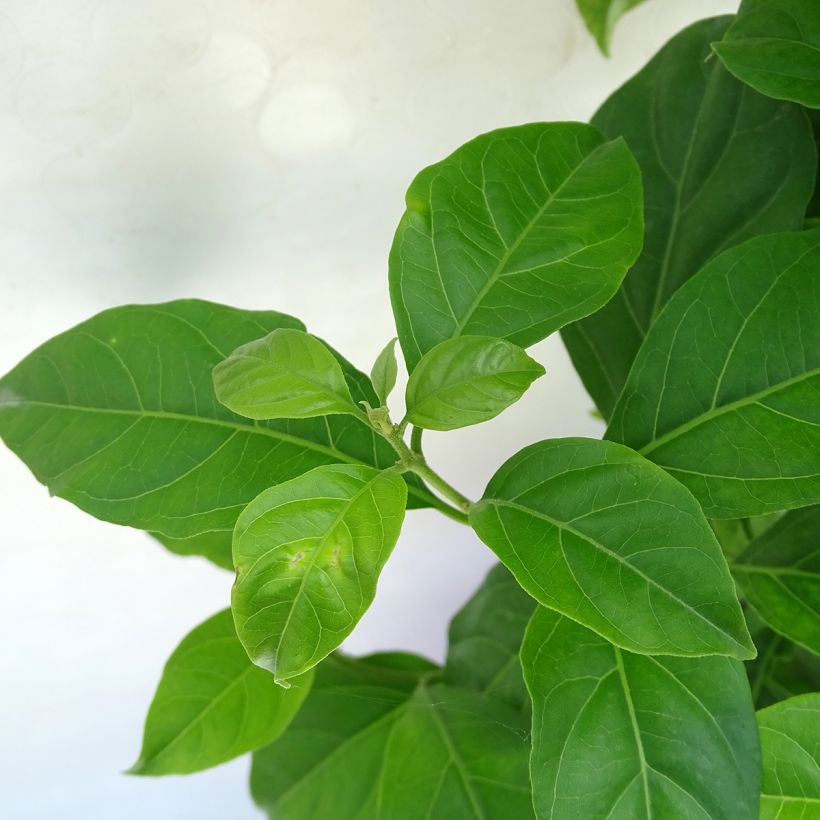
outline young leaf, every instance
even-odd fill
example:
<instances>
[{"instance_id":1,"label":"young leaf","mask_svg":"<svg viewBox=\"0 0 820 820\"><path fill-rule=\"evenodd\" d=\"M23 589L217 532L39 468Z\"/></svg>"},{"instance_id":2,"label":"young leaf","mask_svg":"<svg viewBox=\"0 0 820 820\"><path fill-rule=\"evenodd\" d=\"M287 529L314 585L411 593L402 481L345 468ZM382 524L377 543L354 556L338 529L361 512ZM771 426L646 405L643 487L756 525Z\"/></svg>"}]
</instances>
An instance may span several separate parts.
<instances>
[{"instance_id":1,"label":"young leaf","mask_svg":"<svg viewBox=\"0 0 820 820\"><path fill-rule=\"evenodd\" d=\"M609 56L611 36L618 21L623 14L646 1L644 0L576 0L578 8L589 31L593 35L603 54Z\"/></svg>"},{"instance_id":2,"label":"young leaf","mask_svg":"<svg viewBox=\"0 0 820 820\"><path fill-rule=\"evenodd\" d=\"M820 276L820 230L755 238L720 255L676 294L653 327L639 353L605 437L627 444L664 468L691 490L711 518L735 518L820 503Z\"/></svg>"},{"instance_id":3,"label":"young leaf","mask_svg":"<svg viewBox=\"0 0 820 820\"><path fill-rule=\"evenodd\" d=\"M225 609L197 627L180 643L168 660L147 717L141 755L129 773L144 775L186 774L206 769L268 744L284 731L300 707L310 688L313 673L296 678L288 691L276 685L272 676L251 663L236 635L230 610Z\"/></svg>"},{"instance_id":4,"label":"young leaf","mask_svg":"<svg viewBox=\"0 0 820 820\"><path fill-rule=\"evenodd\" d=\"M743 0L738 14L722 41L714 44L714 49L729 71L741 80L767 96L799 103L810 108L820 108L820 14L816 0Z\"/></svg>"},{"instance_id":5,"label":"young leaf","mask_svg":"<svg viewBox=\"0 0 820 820\"><path fill-rule=\"evenodd\" d=\"M753 631L754 642L758 650L758 658L745 663L755 706L761 708L794 696L811 692L820 691L820 658L803 648L765 627Z\"/></svg>"},{"instance_id":6,"label":"young leaf","mask_svg":"<svg viewBox=\"0 0 820 820\"><path fill-rule=\"evenodd\" d=\"M382 655L353 659L334 653L317 667L314 685L299 713L282 736L269 746L254 753L251 774L251 793L256 803L276 820L302 820L327 817L336 820L376 820L379 777L390 732L422 678L436 674L438 667L416 656L400 654Z\"/></svg>"},{"instance_id":7,"label":"young leaf","mask_svg":"<svg viewBox=\"0 0 820 820\"><path fill-rule=\"evenodd\" d=\"M220 402L239 415L258 420L285 418L309 418L331 414L347 413L356 414L357 409L338 361L322 342L301 330L281 328L264 337L241 346L213 369L213 377L216 395Z\"/></svg>"},{"instance_id":8,"label":"young leaf","mask_svg":"<svg viewBox=\"0 0 820 820\"><path fill-rule=\"evenodd\" d=\"M755 653L735 593L735 589L718 544L694 497L679 483L626 447L590 439L562 439L540 442L522 450L503 465L489 483L483 499L470 512L470 522L478 534L510 570L524 589L540 603L590 628L618 646L639 653L687 656L725 654L740 658L753 658Z\"/></svg>"},{"instance_id":9,"label":"young leaf","mask_svg":"<svg viewBox=\"0 0 820 820\"><path fill-rule=\"evenodd\" d=\"M636 820L659 818L705 818L712 820L758 820L759 754L753 708L742 664L727 658L677 658L636 655L620 650L589 630L554 612L539 607L527 631L522 649L523 672L533 701L531 775L537 820L589 820L593 818L620 818Z\"/></svg>"},{"instance_id":10,"label":"young leaf","mask_svg":"<svg viewBox=\"0 0 820 820\"><path fill-rule=\"evenodd\" d=\"M820 505L789 512L761 536L753 541L732 566L732 572L747 600L765 622L779 633L820 655Z\"/></svg>"},{"instance_id":11,"label":"young leaf","mask_svg":"<svg viewBox=\"0 0 820 820\"><path fill-rule=\"evenodd\" d=\"M518 655L525 629L536 606L534 599L526 593L503 565L497 565L488 575L481 587L451 621L449 632L449 644L443 680L450 685L480 692L503 702L518 710L530 710L530 698L525 688Z\"/></svg>"},{"instance_id":12,"label":"young leaf","mask_svg":"<svg viewBox=\"0 0 820 820\"><path fill-rule=\"evenodd\" d=\"M418 363L409 378L406 395L407 417L412 424L422 428L445 431L480 423L493 418L519 399L534 381L545 373L544 368L516 345L503 339L481 336L461 336L441 343L425 354Z\"/></svg>"},{"instance_id":13,"label":"young leaf","mask_svg":"<svg viewBox=\"0 0 820 820\"><path fill-rule=\"evenodd\" d=\"M422 355L443 341L463 334L504 337L526 348L568 323L598 309L609 300L640 251L643 230L640 170L622 140L607 142L594 127L576 123L539 124L502 129L477 137L440 162L421 171L406 193L407 209L399 225L390 254L389 267L391 300L408 369L412 371Z\"/></svg>"},{"instance_id":14,"label":"young leaf","mask_svg":"<svg viewBox=\"0 0 820 820\"><path fill-rule=\"evenodd\" d=\"M820 693L812 693L793 698L758 712L757 717L760 735L763 775L760 820L816 818L820 797Z\"/></svg>"},{"instance_id":15,"label":"young leaf","mask_svg":"<svg viewBox=\"0 0 820 820\"><path fill-rule=\"evenodd\" d=\"M232 549L232 530L209 532L187 538L173 538L157 533L150 533L150 535L171 552L183 556L200 556L206 558L214 564L224 569L233 570Z\"/></svg>"},{"instance_id":16,"label":"young leaf","mask_svg":"<svg viewBox=\"0 0 820 820\"><path fill-rule=\"evenodd\" d=\"M302 328L297 319L274 312L244 311L195 299L157 305L129 306L109 310L46 342L0 380L0 436L52 492L100 519L183 538L219 530L232 530L239 512L266 487L294 477L323 464L346 462L387 468L395 462L395 451L361 420L348 416L255 423L232 414L216 400L210 371L236 347L276 328ZM377 401L366 377L339 359L354 400ZM436 503L418 481L409 486L417 505Z\"/></svg>"},{"instance_id":17,"label":"young leaf","mask_svg":"<svg viewBox=\"0 0 820 820\"><path fill-rule=\"evenodd\" d=\"M374 598L379 575L398 538L403 520L407 489L399 473L381 472L364 466L334 465L321 467L263 492L241 513L235 529L233 547L237 576L232 595L232 607L239 637L254 663L272 672L279 684L308 670L335 649L349 635Z\"/></svg>"},{"instance_id":18,"label":"young leaf","mask_svg":"<svg viewBox=\"0 0 820 820\"><path fill-rule=\"evenodd\" d=\"M398 372L395 350L396 338L388 342L378 356L371 371L371 380L381 406L385 406L390 394L395 386Z\"/></svg>"},{"instance_id":19,"label":"young leaf","mask_svg":"<svg viewBox=\"0 0 820 820\"><path fill-rule=\"evenodd\" d=\"M644 250L616 295L601 311L563 330L562 336L583 382L605 418L609 418L639 348L657 314L674 292L717 253L756 235L800 228L813 184L817 156L805 114L795 106L765 98L731 76L711 54L711 42L721 38L732 17L722 17L697 23L673 38L643 70L612 95L593 118L593 124L610 139L623 136L640 165L644 184L646 231Z\"/></svg>"}]
</instances>

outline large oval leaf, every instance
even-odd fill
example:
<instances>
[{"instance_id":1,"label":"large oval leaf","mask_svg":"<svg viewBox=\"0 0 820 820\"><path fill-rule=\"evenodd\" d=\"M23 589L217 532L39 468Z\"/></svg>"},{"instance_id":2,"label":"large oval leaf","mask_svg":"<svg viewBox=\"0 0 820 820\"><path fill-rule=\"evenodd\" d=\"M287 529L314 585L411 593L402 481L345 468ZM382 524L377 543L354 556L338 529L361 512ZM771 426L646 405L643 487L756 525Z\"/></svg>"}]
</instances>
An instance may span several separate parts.
<instances>
[{"instance_id":1,"label":"large oval leaf","mask_svg":"<svg viewBox=\"0 0 820 820\"><path fill-rule=\"evenodd\" d=\"M404 515L407 488L399 474L355 465L328 465L262 492L239 516L234 534L233 551L237 574L231 601L239 637L253 662L272 672L279 683L305 672L335 649L349 635L374 598L378 577L398 538Z\"/></svg>"},{"instance_id":2,"label":"large oval leaf","mask_svg":"<svg viewBox=\"0 0 820 820\"><path fill-rule=\"evenodd\" d=\"M723 253L677 293L650 332L640 352L605 436L630 446L664 468L693 492L709 517L735 518L820 503L820 275L820 230L756 238Z\"/></svg>"},{"instance_id":3,"label":"large oval leaf","mask_svg":"<svg viewBox=\"0 0 820 820\"><path fill-rule=\"evenodd\" d=\"M704 820L758 820L759 752L752 704L742 664L727 658L674 658L637 655L617 649L597 635L557 613L539 607L527 631L522 650L524 674L533 702L533 746L530 766L537 820L590 820L595 817L616 820L652 820L656 818L682 818Z\"/></svg>"},{"instance_id":4,"label":"large oval leaf","mask_svg":"<svg viewBox=\"0 0 820 820\"><path fill-rule=\"evenodd\" d=\"M280 313L244 311L194 299L158 305L130 306L108 310L45 343L0 380L0 436L52 493L68 500L98 518L182 539L210 531L231 531L240 511L261 491L275 482L287 480L322 464L348 462L387 467L396 462L394 450L358 419L348 416L256 423L235 415L216 401L211 376L212 368L237 347L279 327L302 328L300 321ZM354 400L377 401L367 379L343 360L342 365ZM416 482L411 489L414 497L432 504L431 495Z\"/></svg>"},{"instance_id":5,"label":"large oval leaf","mask_svg":"<svg viewBox=\"0 0 820 820\"><path fill-rule=\"evenodd\" d=\"M288 691L277 685L272 676L251 663L236 635L230 610L224 610L195 628L179 645L168 660L147 717L141 755L129 773L144 775L184 774L206 769L268 744L284 731L300 707L310 688L312 672L295 680Z\"/></svg>"},{"instance_id":6,"label":"large oval leaf","mask_svg":"<svg viewBox=\"0 0 820 820\"><path fill-rule=\"evenodd\" d=\"M417 176L406 194L407 211L400 222L390 255L390 293L401 344L410 371L424 354L442 341L464 334L504 337L526 348L569 322L594 312L609 300L640 251L642 236L642 195L639 169L623 141L608 142L591 126L573 123L523 125L481 135Z\"/></svg>"},{"instance_id":7,"label":"large oval leaf","mask_svg":"<svg viewBox=\"0 0 820 820\"><path fill-rule=\"evenodd\" d=\"M760 820L806 820L816 816L820 807L820 700L820 693L812 693L793 698L760 711L757 716L761 743L763 774Z\"/></svg>"},{"instance_id":8,"label":"large oval leaf","mask_svg":"<svg viewBox=\"0 0 820 820\"><path fill-rule=\"evenodd\" d=\"M563 330L563 337L578 372L600 411L608 418L626 380L632 362L655 317L673 293L718 252L759 234L799 228L812 188L817 156L805 114L798 107L765 98L732 77L710 53L711 43L721 37L732 18L722 17L697 23L674 37L640 73L613 94L593 118L593 124L610 139L623 136L636 157L643 175L646 230L644 250L616 295L601 311Z\"/></svg>"},{"instance_id":9,"label":"large oval leaf","mask_svg":"<svg viewBox=\"0 0 820 820\"><path fill-rule=\"evenodd\" d=\"M722 41L714 44L714 49L728 69L737 77L762 93L774 98L793 101L812 108L820 108L820 13L816 0L743 0L739 13Z\"/></svg>"},{"instance_id":10,"label":"large oval leaf","mask_svg":"<svg viewBox=\"0 0 820 820\"><path fill-rule=\"evenodd\" d=\"M586 439L563 439L541 442L526 448L507 461L490 481L483 499L470 512L470 522L483 541L495 552L522 585L538 602L580 622L619 646L640 653L680 655L726 654L745 659L755 654L721 550L695 499L678 482L631 450L613 443Z\"/></svg>"}]
</instances>

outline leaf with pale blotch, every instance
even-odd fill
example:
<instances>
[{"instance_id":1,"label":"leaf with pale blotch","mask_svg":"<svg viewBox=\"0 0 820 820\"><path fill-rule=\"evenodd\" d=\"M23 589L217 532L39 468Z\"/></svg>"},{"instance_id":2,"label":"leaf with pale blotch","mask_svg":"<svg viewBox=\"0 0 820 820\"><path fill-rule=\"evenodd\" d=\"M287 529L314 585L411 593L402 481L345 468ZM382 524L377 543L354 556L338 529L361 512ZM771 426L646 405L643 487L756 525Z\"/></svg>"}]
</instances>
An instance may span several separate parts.
<instances>
[{"instance_id":1,"label":"leaf with pale blotch","mask_svg":"<svg viewBox=\"0 0 820 820\"><path fill-rule=\"evenodd\" d=\"M238 519L234 534L233 553L237 576L232 595L232 606L238 635L253 662L272 672L279 683L306 672L339 646L352 631L375 597L378 577L397 540L403 522L407 489L398 472L381 472L365 466L328 465L268 489L251 502Z\"/></svg>"}]
</instances>

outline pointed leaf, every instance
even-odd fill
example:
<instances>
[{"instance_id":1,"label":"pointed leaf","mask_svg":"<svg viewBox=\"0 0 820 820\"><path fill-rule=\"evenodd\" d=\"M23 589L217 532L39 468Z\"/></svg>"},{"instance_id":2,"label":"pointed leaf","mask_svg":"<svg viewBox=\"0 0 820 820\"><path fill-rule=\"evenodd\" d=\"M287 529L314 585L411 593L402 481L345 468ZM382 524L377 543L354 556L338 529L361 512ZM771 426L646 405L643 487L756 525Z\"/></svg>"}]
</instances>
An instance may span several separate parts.
<instances>
[{"instance_id":1,"label":"pointed leaf","mask_svg":"<svg viewBox=\"0 0 820 820\"><path fill-rule=\"evenodd\" d=\"M397 378L398 369L395 351L396 338L390 340L378 356L371 371L371 382L381 405L385 406L390 394L395 386Z\"/></svg>"},{"instance_id":2,"label":"pointed leaf","mask_svg":"<svg viewBox=\"0 0 820 820\"><path fill-rule=\"evenodd\" d=\"M719 252L756 235L800 228L815 176L816 153L804 112L795 106L765 98L732 77L711 54L711 43L721 38L732 17L722 17L696 23L672 39L644 69L612 95L593 118L593 124L609 138L624 137L642 170L645 198L646 237L643 252L627 276L617 295L600 311L563 331L563 338L583 382L605 418L609 418L639 348L654 319L674 292Z\"/></svg>"},{"instance_id":3,"label":"pointed leaf","mask_svg":"<svg viewBox=\"0 0 820 820\"><path fill-rule=\"evenodd\" d=\"M480 537L498 555L526 591L541 604L565 614L623 648L640 653L687 656L725 654L740 658L754 657L754 651L721 550L695 499L675 480L628 448L592 439L563 439L540 442L524 449L504 464L490 481L483 499L470 512L470 522Z\"/></svg>"},{"instance_id":4,"label":"pointed leaf","mask_svg":"<svg viewBox=\"0 0 820 820\"><path fill-rule=\"evenodd\" d=\"M266 745L283 732L299 709L310 688L313 673L294 680L291 688L286 690L276 684L272 676L251 663L236 635L230 610L226 609L196 627L180 644L168 660L147 717L141 756L129 773L145 775L184 774L209 768Z\"/></svg>"},{"instance_id":5,"label":"pointed leaf","mask_svg":"<svg viewBox=\"0 0 820 820\"><path fill-rule=\"evenodd\" d=\"M646 1L644 0L576 0L578 8L590 33L594 36L602 52L608 56L610 52L611 36L618 21L623 14Z\"/></svg>"},{"instance_id":6,"label":"pointed leaf","mask_svg":"<svg viewBox=\"0 0 820 820\"><path fill-rule=\"evenodd\" d=\"M333 651L349 635L374 598L379 574L397 541L404 515L407 487L397 472L381 472L362 466L330 464L262 492L240 515L235 529L233 547L237 576L232 595L232 607L240 639L253 662L273 672L277 682L283 682L308 670Z\"/></svg>"},{"instance_id":7,"label":"pointed leaf","mask_svg":"<svg viewBox=\"0 0 820 820\"><path fill-rule=\"evenodd\" d=\"M594 312L609 300L640 251L642 239L642 201L640 171L623 141L606 142L592 126L574 123L538 124L502 129L475 138L442 161L422 171L411 184L406 197L407 209L398 228L389 261L391 299L408 371L412 371L422 355L441 342L460 335L486 335L508 339L526 348L569 322Z\"/></svg>"},{"instance_id":8,"label":"pointed leaf","mask_svg":"<svg viewBox=\"0 0 820 820\"><path fill-rule=\"evenodd\" d=\"M820 275L820 230L755 238L718 256L676 294L650 332L641 349L605 436L628 445L664 468L691 490L711 518L735 518L820 503Z\"/></svg>"},{"instance_id":9,"label":"pointed leaf","mask_svg":"<svg viewBox=\"0 0 820 820\"><path fill-rule=\"evenodd\" d=\"M752 703L741 663L727 658L677 658L636 655L616 648L592 632L557 613L539 607L527 631L522 650L524 674L533 702L531 773L537 820L560 820L686 818L702 820L758 820L759 758Z\"/></svg>"}]
</instances>

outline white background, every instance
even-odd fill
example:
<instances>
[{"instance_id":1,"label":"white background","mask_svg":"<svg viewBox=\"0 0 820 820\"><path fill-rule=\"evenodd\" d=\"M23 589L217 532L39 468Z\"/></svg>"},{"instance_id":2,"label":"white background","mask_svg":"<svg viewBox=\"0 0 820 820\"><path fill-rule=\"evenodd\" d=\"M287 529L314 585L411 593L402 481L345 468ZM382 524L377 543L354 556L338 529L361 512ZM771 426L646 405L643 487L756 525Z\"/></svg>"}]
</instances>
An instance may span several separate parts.
<instances>
[{"instance_id":1,"label":"white background","mask_svg":"<svg viewBox=\"0 0 820 820\"><path fill-rule=\"evenodd\" d=\"M413 174L481 131L526 121L587 119L611 91L635 72L668 37L694 19L733 10L733 0L652 0L621 21L609 62L599 55L568 0L137 0L3 0L0 4L0 175L4 204L0 211L0 373L50 336L111 305L195 296L250 308L272 308L297 315L365 370L393 331L386 285L386 256ZM0 815L13 819L241 820L258 816L247 795L245 760L190 778L136 779L119 775L137 756L144 714L166 657L188 630L227 603L231 577L201 560L172 557L139 532L97 522L46 493L9 451L0 451ZM492 559L467 529L430 512L411 513L374 605L346 646L353 652L402 647L442 658L448 619L477 585ZM435 466L469 495L478 497L493 470L519 447L545 437L601 434L557 336L532 349L549 371L520 404L483 427L427 438L428 455Z\"/></svg>"}]
</instances>

